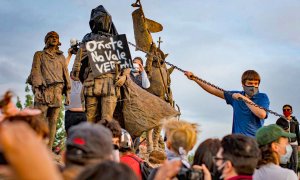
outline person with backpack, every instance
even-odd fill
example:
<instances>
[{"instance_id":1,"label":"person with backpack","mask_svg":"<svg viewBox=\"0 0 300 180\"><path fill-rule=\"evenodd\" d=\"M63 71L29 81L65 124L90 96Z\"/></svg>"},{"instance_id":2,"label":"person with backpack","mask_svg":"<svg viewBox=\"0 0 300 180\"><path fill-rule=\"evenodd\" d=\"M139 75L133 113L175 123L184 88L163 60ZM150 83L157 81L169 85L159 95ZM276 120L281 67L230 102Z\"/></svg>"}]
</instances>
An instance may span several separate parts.
<instances>
[{"instance_id":1,"label":"person with backpack","mask_svg":"<svg viewBox=\"0 0 300 180\"><path fill-rule=\"evenodd\" d=\"M134 153L133 142L130 135L126 130L122 129L122 134L120 142L120 150L119 150L121 154L120 158L120 162L125 164L129 166L135 173L137 176L139 180L146 180L152 169L148 164L149 163L145 162L135 154Z\"/></svg>"},{"instance_id":2,"label":"person with backpack","mask_svg":"<svg viewBox=\"0 0 300 180\"><path fill-rule=\"evenodd\" d=\"M295 173L297 173L298 165L298 147L300 144L299 127L299 123L296 118L295 116L292 116L293 110L292 111L292 106L288 104L287 104L283 106L283 113L285 117L286 118L280 117L276 122L277 126L278 125L286 131L290 133L292 133L296 134L296 137L294 138L289 138L289 143L292 147L293 151L292 150L292 154L289 160L290 161L285 163L287 164L279 164L283 167L286 167L290 169L294 170Z\"/></svg>"}]
</instances>

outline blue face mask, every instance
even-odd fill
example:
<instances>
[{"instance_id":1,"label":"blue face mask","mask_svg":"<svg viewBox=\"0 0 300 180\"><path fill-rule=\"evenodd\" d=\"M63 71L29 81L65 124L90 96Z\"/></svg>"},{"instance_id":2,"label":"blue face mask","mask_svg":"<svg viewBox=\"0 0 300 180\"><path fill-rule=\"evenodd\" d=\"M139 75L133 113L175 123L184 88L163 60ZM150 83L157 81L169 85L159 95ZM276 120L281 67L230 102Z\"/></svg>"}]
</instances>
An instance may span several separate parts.
<instances>
[{"instance_id":1,"label":"blue face mask","mask_svg":"<svg viewBox=\"0 0 300 180\"><path fill-rule=\"evenodd\" d=\"M286 147L286 154L280 156L280 164L287 164L287 163L289 160L291 156L293 150L290 144L289 143Z\"/></svg>"},{"instance_id":2,"label":"blue face mask","mask_svg":"<svg viewBox=\"0 0 300 180\"><path fill-rule=\"evenodd\" d=\"M244 84L243 88L246 94L250 97L251 97L258 93L258 87L250 86L245 86Z\"/></svg>"}]
</instances>

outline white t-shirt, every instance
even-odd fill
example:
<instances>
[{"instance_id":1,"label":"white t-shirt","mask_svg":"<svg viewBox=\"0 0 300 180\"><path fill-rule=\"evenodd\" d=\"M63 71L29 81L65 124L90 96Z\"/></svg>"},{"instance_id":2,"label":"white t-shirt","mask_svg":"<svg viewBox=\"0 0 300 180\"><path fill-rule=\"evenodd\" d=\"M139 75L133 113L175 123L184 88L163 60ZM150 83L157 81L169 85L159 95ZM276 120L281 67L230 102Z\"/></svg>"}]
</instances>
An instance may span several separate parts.
<instances>
[{"instance_id":1,"label":"white t-shirt","mask_svg":"<svg viewBox=\"0 0 300 180\"><path fill-rule=\"evenodd\" d=\"M67 106L65 106L65 110L68 110L72 108L82 108L81 97L81 95L82 85L80 81L75 81L71 79L71 87L70 100L70 104Z\"/></svg>"},{"instance_id":2,"label":"white t-shirt","mask_svg":"<svg viewBox=\"0 0 300 180\"><path fill-rule=\"evenodd\" d=\"M298 180L297 176L294 171L293 171L289 169L283 168L278 165L272 164L274 163L270 163L260 167L259 169L256 169L253 175L253 180Z\"/></svg>"}]
</instances>

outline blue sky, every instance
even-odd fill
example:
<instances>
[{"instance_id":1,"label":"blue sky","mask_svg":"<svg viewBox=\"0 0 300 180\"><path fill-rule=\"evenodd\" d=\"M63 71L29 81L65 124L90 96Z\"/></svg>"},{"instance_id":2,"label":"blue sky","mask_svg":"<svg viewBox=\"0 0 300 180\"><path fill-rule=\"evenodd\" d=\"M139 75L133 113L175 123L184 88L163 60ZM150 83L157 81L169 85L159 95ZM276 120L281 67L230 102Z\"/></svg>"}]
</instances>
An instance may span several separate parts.
<instances>
[{"instance_id":1,"label":"blue sky","mask_svg":"<svg viewBox=\"0 0 300 180\"><path fill-rule=\"evenodd\" d=\"M164 31L153 35L156 42L160 35L164 41L161 46L165 53L169 53L167 60L187 70L193 71L198 76L227 90L241 90L240 76L245 70L254 69L260 73L262 79L260 91L268 94L271 104L270 108L281 113L282 104L290 103L294 108L294 115L298 116L300 112L300 85L298 80L300 69L300 22L300 0L267 0L263 1L255 0L242 1L238 0L192 0L188 1L154 0L142 1L146 16L163 24ZM84 35L90 31L88 24L91 9L101 4L109 11L120 34L126 34L128 40L134 42L131 13L134 9L130 6L133 1L125 0L119 1L105 0L101 1L89 0L15 1L2 0L0 10L0 32L1 36L0 51L0 94L11 88L19 97L24 97L24 83L30 71L34 52L43 48L44 44L43 40L46 33L53 30L58 32L62 43L61 50L67 52L70 38L82 39ZM182 112L182 119L199 123L201 131L200 140L210 137L221 137L231 132L232 118L232 108L223 101L205 92L194 83L186 79L181 72L175 71L172 75L172 86L174 97ZM270 114L265 124L273 123L278 119ZM137 55L145 57L143 53L136 52L131 48L132 57Z\"/></svg>"}]
</instances>

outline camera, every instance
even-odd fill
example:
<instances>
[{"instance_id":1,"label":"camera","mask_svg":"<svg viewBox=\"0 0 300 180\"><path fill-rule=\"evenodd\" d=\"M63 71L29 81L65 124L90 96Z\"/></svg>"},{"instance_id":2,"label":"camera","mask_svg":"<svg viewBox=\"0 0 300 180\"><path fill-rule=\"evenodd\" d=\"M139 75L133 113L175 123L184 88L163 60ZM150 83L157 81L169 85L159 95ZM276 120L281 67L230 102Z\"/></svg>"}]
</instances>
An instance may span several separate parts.
<instances>
[{"instance_id":1,"label":"camera","mask_svg":"<svg viewBox=\"0 0 300 180\"><path fill-rule=\"evenodd\" d=\"M176 177L177 177L178 180L202 180L204 179L204 175L202 170L198 170L190 169L183 167L182 167L178 173Z\"/></svg>"},{"instance_id":2,"label":"camera","mask_svg":"<svg viewBox=\"0 0 300 180\"><path fill-rule=\"evenodd\" d=\"M73 38L70 40L70 46L72 50L71 49L71 54L77 54L79 47L78 49L79 43L79 41Z\"/></svg>"}]
</instances>

